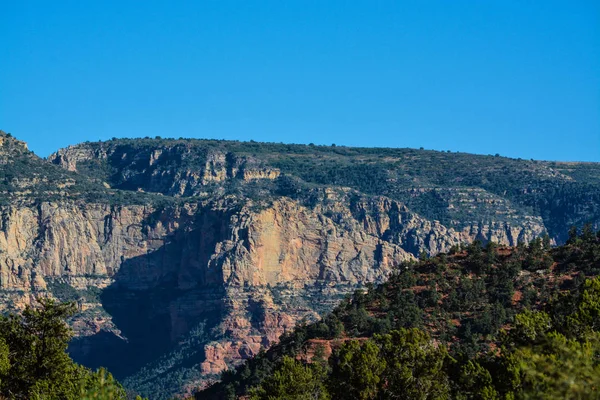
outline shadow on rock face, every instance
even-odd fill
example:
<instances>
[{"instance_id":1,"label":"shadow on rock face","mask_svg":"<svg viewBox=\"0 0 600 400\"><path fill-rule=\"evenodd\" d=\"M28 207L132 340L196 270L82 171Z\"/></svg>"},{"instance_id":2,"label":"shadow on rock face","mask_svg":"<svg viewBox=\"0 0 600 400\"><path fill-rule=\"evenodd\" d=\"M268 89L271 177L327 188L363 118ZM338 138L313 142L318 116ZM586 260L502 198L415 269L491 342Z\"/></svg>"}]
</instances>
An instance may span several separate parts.
<instances>
[{"instance_id":1,"label":"shadow on rock face","mask_svg":"<svg viewBox=\"0 0 600 400\"><path fill-rule=\"evenodd\" d=\"M224 292L220 268L208 268L209 259L219 241L223 240L227 219L220 215L206 213L198 217L198 229L177 231L165 239L163 245L151 253L125 260L114 277L114 283L103 291L100 297L103 307L110 315L120 334L106 331L101 331L91 336L75 338L70 345L69 352L75 361L91 368L106 367L119 379L123 379L177 347L178 340L183 337L194 327L203 321L206 332L219 323L222 311Z\"/></svg>"}]
</instances>

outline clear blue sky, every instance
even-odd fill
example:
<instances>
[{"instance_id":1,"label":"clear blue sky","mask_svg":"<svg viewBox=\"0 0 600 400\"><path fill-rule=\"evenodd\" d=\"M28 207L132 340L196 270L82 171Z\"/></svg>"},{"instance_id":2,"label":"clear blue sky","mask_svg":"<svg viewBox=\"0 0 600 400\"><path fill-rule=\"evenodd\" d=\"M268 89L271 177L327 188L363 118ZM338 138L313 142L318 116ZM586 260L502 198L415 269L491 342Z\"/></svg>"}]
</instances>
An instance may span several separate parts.
<instances>
[{"instance_id":1,"label":"clear blue sky","mask_svg":"<svg viewBox=\"0 0 600 400\"><path fill-rule=\"evenodd\" d=\"M364 146L417 147L541 159L600 161L600 0L418 0L408 1L316 0L78 1L1 1L0 66L0 127L27 141L36 153L45 156L59 147L87 140L142 136L189 137Z\"/></svg>"}]
</instances>

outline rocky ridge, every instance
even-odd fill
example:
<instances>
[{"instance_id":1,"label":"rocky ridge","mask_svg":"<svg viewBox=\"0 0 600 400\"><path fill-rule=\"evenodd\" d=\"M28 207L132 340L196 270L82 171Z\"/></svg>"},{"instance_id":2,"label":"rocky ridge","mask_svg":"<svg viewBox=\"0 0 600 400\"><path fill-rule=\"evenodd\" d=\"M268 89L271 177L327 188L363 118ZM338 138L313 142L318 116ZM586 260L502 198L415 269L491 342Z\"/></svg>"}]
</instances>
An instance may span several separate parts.
<instances>
[{"instance_id":1,"label":"rocky ridge","mask_svg":"<svg viewBox=\"0 0 600 400\"><path fill-rule=\"evenodd\" d=\"M419 256L423 252L432 255L473 240L494 241L508 245L526 242L547 232L543 219L480 189L482 202L511 217L478 219L476 213L456 224L447 225L414 212L401 201L337 185L298 184L293 177L251 152L236 153L230 149L199 147L189 141L168 142L160 146L137 146L135 139L124 145L80 145L57 151L47 162L28 154L26 162L44 165L36 179L50 183L50 187L68 179L93 187L102 195L96 200L73 197L66 193L48 198L35 192L8 195L0 209L0 289L4 308L21 308L40 295L51 295L64 300L78 300L81 312L72 322L79 335L70 350L76 360L91 366L105 365L133 388L150 394L157 380L164 381L162 396L178 393L182 379L189 386L200 386L214 378L223 370L273 344L300 321L313 320L333 308L339 299L367 282L381 282L403 262ZM152 192L178 201L160 202L139 192ZM125 191L141 201L105 201L120 196ZM472 207L470 199L453 201L454 207ZM10 166L15 158L0 151L0 160ZM14 145L14 139L2 135L2 148ZM17 188L15 178L5 177L5 183ZM469 191L461 188L456 198Z\"/></svg>"}]
</instances>

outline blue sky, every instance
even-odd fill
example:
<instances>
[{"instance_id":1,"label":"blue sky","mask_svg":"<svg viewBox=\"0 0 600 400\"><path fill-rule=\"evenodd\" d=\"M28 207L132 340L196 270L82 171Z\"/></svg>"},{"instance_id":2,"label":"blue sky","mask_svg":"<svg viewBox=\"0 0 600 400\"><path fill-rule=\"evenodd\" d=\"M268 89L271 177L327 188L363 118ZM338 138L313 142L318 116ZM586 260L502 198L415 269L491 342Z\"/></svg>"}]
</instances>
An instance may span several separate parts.
<instances>
[{"instance_id":1,"label":"blue sky","mask_svg":"<svg viewBox=\"0 0 600 400\"><path fill-rule=\"evenodd\" d=\"M42 157L60 147L87 140L143 136L188 137L363 146L416 147L540 159L600 161L600 3L596 0L537 1L490 0L338 1L334 0L194 1L6 1L1 4L2 30L0 37L0 128L24 140Z\"/></svg>"}]
</instances>

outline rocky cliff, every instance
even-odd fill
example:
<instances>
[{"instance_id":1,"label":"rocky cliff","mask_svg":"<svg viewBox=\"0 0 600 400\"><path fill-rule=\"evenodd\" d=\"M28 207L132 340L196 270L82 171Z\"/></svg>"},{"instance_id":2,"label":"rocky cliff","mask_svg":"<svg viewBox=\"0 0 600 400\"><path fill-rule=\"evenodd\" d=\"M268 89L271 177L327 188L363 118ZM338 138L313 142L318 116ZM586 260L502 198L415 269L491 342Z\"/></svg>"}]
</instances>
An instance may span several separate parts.
<instances>
[{"instance_id":1,"label":"rocky cliff","mask_svg":"<svg viewBox=\"0 0 600 400\"><path fill-rule=\"evenodd\" d=\"M76 360L91 366L107 366L119 376L135 375L136 371L168 351L200 323L204 324L205 337L197 363L198 372L191 384L200 385L237 361L247 358L268 347L301 320L314 320L335 305L337 300L366 282L380 282L403 262L414 258L414 253L425 249L435 252L474 238L491 238L511 242L516 238L529 239L543 232L543 225L533 223L528 227L473 227L460 233L421 218L396 202L384 198L359 200L346 207L348 193L325 193L332 202L308 208L284 197L257 209L250 204L190 204L159 210L147 205L111 206L99 204L41 203L36 207L3 207L0 231L0 281L7 305L22 306L46 291L64 300L64 286L74 288L82 313L73 322L81 337L73 344L72 353ZM81 295L95 288L104 289L95 299ZM149 345L158 351L139 356Z\"/></svg>"},{"instance_id":2,"label":"rocky cliff","mask_svg":"<svg viewBox=\"0 0 600 400\"><path fill-rule=\"evenodd\" d=\"M0 289L4 308L21 308L42 294L79 302L81 313L72 321L78 335L70 350L76 360L90 366L106 366L134 389L159 398L207 383L223 370L271 345L300 321L317 319L347 294L368 282L381 282L403 263L425 253L432 255L473 240L494 241L512 246L547 233L545 219L531 208L481 187L423 187L415 181L414 189L382 190L381 195L355 185L323 184L291 174L289 165L253 144L218 142L133 140L79 145L58 151L47 161L37 158L16 141L2 133L0 159L4 167L5 196L0 207ZM423 210L433 205L452 217L445 222L423 216L401 201L402 195ZM381 179L376 173L363 179ZM597 207L586 199L587 207Z\"/></svg>"},{"instance_id":3,"label":"rocky cliff","mask_svg":"<svg viewBox=\"0 0 600 400\"><path fill-rule=\"evenodd\" d=\"M50 156L51 162L70 171L80 171L89 175L97 176L117 188L155 192L178 197L184 197L206 194L206 186L212 183L218 184L231 179L240 179L244 181L259 179L276 179L280 174L280 170L265 165L254 157L211 148L198 148L186 140L179 143L157 147L139 147L134 142L132 146L73 146L58 151Z\"/></svg>"}]
</instances>

